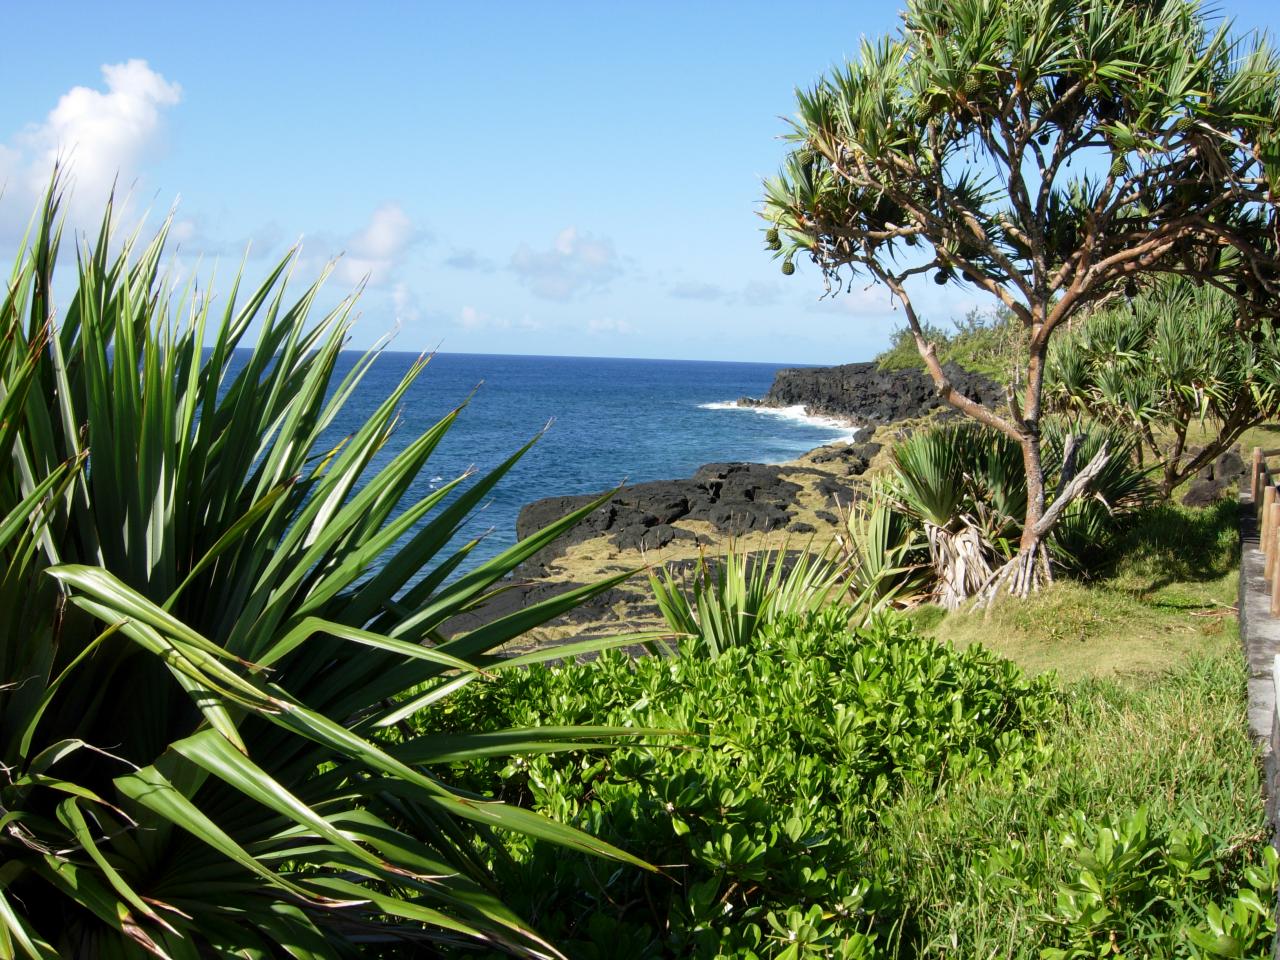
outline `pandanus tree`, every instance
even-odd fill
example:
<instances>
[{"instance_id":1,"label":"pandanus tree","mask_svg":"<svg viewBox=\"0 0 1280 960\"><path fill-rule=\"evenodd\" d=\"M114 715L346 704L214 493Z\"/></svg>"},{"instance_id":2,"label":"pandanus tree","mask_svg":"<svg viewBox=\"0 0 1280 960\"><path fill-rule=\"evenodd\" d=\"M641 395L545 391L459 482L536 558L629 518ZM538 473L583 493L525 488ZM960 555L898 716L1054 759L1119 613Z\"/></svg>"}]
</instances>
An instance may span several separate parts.
<instances>
[{"instance_id":1,"label":"pandanus tree","mask_svg":"<svg viewBox=\"0 0 1280 960\"><path fill-rule=\"evenodd\" d=\"M1005 589L1024 596L1050 574L1045 539L1066 505L1085 492L1112 452L1105 448L1077 468L1074 459L1056 496L1047 491L1042 449L1046 358L1053 334L1104 300L1135 295L1151 277L1172 273L1215 286L1231 297L1244 326L1280 311L1280 250L1274 182L1280 175L1277 95L1280 61L1264 39L1233 39L1230 23L1212 23L1195 0L909 0L899 33L862 45L859 57L797 94L798 110L783 171L765 184L766 241L790 274L797 255L808 255L821 270L830 294L865 279L885 286L900 308L938 391L956 409L1018 442L1029 491L1018 553L983 589L988 597ZM932 275L936 283L995 298L1020 324L1025 358L999 410L957 392L935 354L919 304L918 278Z\"/></svg>"},{"instance_id":2,"label":"pandanus tree","mask_svg":"<svg viewBox=\"0 0 1280 960\"><path fill-rule=\"evenodd\" d=\"M1225 293L1208 285L1198 288L1182 278L1169 278L1127 303L1116 303L1097 311L1054 342L1048 355L1048 388L1051 406L1067 415L1083 413L1133 431L1142 440L1140 449L1159 473L1161 495L1168 498L1179 485L1216 460L1248 429L1280 414L1280 333L1270 320L1242 329L1233 300ZM1205 428L1202 440L1192 443L1196 426Z\"/></svg>"}]
</instances>

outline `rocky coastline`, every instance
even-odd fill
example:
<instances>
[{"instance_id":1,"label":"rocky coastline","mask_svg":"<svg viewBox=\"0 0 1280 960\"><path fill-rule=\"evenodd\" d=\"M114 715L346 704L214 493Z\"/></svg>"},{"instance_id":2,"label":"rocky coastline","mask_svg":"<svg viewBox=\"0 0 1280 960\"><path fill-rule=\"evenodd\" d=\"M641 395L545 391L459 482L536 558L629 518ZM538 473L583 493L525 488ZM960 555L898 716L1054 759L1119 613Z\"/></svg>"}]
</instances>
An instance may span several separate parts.
<instances>
[{"instance_id":1,"label":"rocky coastline","mask_svg":"<svg viewBox=\"0 0 1280 960\"><path fill-rule=\"evenodd\" d=\"M802 405L808 414L849 420L861 425L882 425L919 418L947 408L947 404L938 393L933 381L923 369L883 371L873 361L829 367L789 368L779 370L768 393L762 398L743 397L739 405L786 408ZM1004 389L988 377L949 363L943 367L956 390L972 399L997 408L1004 400Z\"/></svg>"},{"instance_id":2,"label":"rocky coastline","mask_svg":"<svg viewBox=\"0 0 1280 960\"><path fill-rule=\"evenodd\" d=\"M837 419L857 428L851 440L818 448L793 461L777 464L742 462L705 464L690 477L623 486L574 528L522 564L511 586L484 606L450 623L447 632L460 632L567 591L614 575L633 571L639 574L531 634L532 643L557 643L575 636L625 633L663 626L643 570L657 565L688 571L702 554L717 555L734 546L754 551L828 544L843 528L842 513L867 496L872 477L887 464L891 448L922 424L954 415L923 370L882 371L872 362L829 367L780 369L764 398L741 397L740 406L804 408L806 414ZM1183 496L1183 503L1200 506L1231 492L1244 464L1235 450L1202 471ZM603 495L551 496L528 504L518 514L516 534L522 539ZM996 408L1004 402L1004 390L986 377L953 365L946 368L957 391Z\"/></svg>"},{"instance_id":3,"label":"rocky coastline","mask_svg":"<svg viewBox=\"0 0 1280 960\"><path fill-rule=\"evenodd\" d=\"M821 447L782 465L744 462L704 464L691 477L627 485L570 531L522 565L511 588L471 615L451 624L451 630L466 630L484 621L613 574L659 564L686 568L703 552L715 554L735 544L757 551L830 540L842 526L841 513L866 496L871 476L881 467L892 444L907 434L913 422L947 413L928 376L921 370L880 371L873 362L830 367L781 369L765 397L740 399L741 406L803 407L807 414L838 419L858 428L850 441ZM554 641L586 632L620 632L657 626L657 615L645 577L639 575L541 630L538 639ZM517 519L517 536L523 539L602 494L548 497L525 505ZM1000 389L985 377L952 367L957 389L983 402L999 402Z\"/></svg>"}]
</instances>

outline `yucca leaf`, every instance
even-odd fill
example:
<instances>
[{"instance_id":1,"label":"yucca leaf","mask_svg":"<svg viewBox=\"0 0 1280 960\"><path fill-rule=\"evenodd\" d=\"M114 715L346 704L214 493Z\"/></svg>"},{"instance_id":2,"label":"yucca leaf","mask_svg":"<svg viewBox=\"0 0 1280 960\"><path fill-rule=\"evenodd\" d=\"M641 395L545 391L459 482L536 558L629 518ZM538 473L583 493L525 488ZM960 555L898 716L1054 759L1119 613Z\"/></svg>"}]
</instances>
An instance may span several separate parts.
<instances>
[{"instance_id":1,"label":"yucca leaf","mask_svg":"<svg viewBox=\"0 0 1280 960\"><path fill-rule=\"evenodd\" d=\"M15 947L22 951L21 955L36 960L59 960L59 955L52 945L38 937L23 918L15 911L6 894L2 884L0 884L0 946L4 951L3 955L7 960L20 956Z\"/></svg>"}]
</instances>

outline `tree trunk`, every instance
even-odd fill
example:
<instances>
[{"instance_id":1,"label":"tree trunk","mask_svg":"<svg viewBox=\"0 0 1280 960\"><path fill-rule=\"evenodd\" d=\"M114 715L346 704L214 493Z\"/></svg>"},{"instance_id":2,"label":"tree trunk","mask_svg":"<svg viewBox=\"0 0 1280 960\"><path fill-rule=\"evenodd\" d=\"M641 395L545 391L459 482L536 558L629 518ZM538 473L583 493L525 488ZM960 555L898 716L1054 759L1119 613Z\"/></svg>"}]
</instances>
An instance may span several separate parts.
<instances>
[{"instance_id":1,"label":"tree trunk","mask_svg":"<svg viewBox=\"0 0 1280 960\"><path fill-rule=\"evenodd\" d=\"M1021 425L1021 442L1027 488L1027 503L1018 555L1013 562L1017 568L1008 575L1012 581L1007 585L1014 596L1025 597L1037 589L1048 576L1048 566L1040 546L1045 533L1042 523L1045 514L1047 497L1042 453L1041 402L1047 345L1042 339L1042 332L1038 329L1034 332L1029 353L1024 415ZM1064 463L1064 472L1073 470L1075 463ZM1005 579L1002 574L996 582Z\"/></svg>"},{"instance_id":2,"label":"tree trunk","mask_svg":"<svg viewBox=\"0 0 1280 960\"><path fill-rule=\"evenodd\" d=\"M1008 582L1004 586L1011 595L1022 598L1039 589L1049 576L1047 559L1042 548L1043 533L1039 532L1046 508L1045 478L1042 455L1042 440L1038 422L1028 422L1030 429L1021 444L1027 484L1027 503L1018 554L1011 563Z\"/></svg>"},{"instance_id":3,"label":"tree trunk","mask_svg":"<svg viewBox=\"0 0 1280 960\"><path fill-rule=\"evenodd\" d=\"M1045 541L1062 512L1070 503L1085 493L1110 460L1110 452L1106 443L1082 469L1075 470L1075 438L1071 438L1064 453L1062 478L1052 506L1046 507L1040 436L1036 436L1024 445L1024 465L1027 471L1028 489L1028 504L1018 554L993 575L987 586L979 594L974 607L988 606L1002 591L1023 599L1052 579L1047 547Z\"/></svg>"}]
</instances>

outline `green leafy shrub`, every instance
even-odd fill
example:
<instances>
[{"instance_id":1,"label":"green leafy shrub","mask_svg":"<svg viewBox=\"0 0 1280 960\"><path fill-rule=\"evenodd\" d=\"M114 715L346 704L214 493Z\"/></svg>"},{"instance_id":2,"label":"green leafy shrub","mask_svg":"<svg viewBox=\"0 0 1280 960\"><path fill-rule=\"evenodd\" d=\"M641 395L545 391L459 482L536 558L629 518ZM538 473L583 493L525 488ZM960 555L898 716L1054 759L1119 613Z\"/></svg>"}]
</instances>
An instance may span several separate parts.
<instances>
[{"instance_id":1,"label":"green leafy shrub","mask_svg":"<svg viewBox=\"0 0 1280 960\"><path fill-rule=\"evenodd\" d=\"M999 383L1009 383L1015 374L1022 353L1020 331L1011 314L1004 310L991 311L973 307L962 319L952 320L952 330L926 323L922 328L925 338L934 344L939 360L944 364L957 364L967 370L984 374ZM913 335L907 326L893 331L890 346L874 359L880 370L926 369Z\"/></svg>"},{"instance_id":2,"label":"green leafy shrub","mask_svg":"<svg viewBox=\"0 0 1280 960\"><path fill-rule=\"evenodd\" d=\"M1276 931L1274 908L1279 856L1271 845L1262 847L1261 862L1243 870L1243 882L1237 889L1219 891L1230 898L1225 909L1204 900L1224 881L1216 862L1218 843L1203 822L1193 822L1166 831L1151 828L1146 806L1124 818L1110 816L1095 824L1076 811L1059 837L1060 849L1069 860L1074 879L1058 888L1053 909L1044 919L1056 930L1052 940L1060 945L1044 949L1042 960L1084 960L1116 954L1170 955L1182 944L1170 943L1164 932L1171 924L1184 932L1193 957L1268 958Z\"/></svg>"},{"instance_id":3,"label":"green leafy shrub","mask_svg":"<svg viewBox=\"0 0 1280 960\"><path fill-rule=\"evenodd\" d=\"M469 484L462 478L417 501L405 497L458 410L393 452L387 448L405 395L426 364L416 361L390 395L334 449L320 441L376 357L367 354L344 379L334 373L349 327L351 299L314 323L308 317L319 283L287 298L288 257L245 297L236 282L219 313L209 297L176 287L161 267L167 225L147 244L114 236L109 214L95 243L80 251L75 290L62 310L50 300L59 239L56 186L45 201L0 304L0 590L0 957L334 957L358 955L372 943L479 940L519 953L544 956L550 949L504 902L483 866L495 829L523 830L629 862L634 858L527 810L476 800L444 785L425 770L442 756L489 755L493 747L456 728L445 738L403 740L396 718L465 684L492 662L488 651L596 590L589 587L446 638L445 622L482 601L507 572L573 521L572 517L459 576L472 545L449 547L460 526L520 455ZM520 741L530 750L618 731L549 731Z\"/></svg>"},{"instance_id":4,"label":"green leafy shrub","mask_svg":"<svg viewBox=\"0 0 1280 960\"><path fill-rule=\"evenodd\" d=\"M535 840L513 839L493 867L512 902L573 957L873 957L896 936L902 918L895 891L866 868L865 845L875 833L880 812L908 783L930 790L954 775L1027 763L1038 747L1027 735L1052 708L1048 682L1026 680L1014 666L977 648L960 653L913 634L901 620L881 618L851 631L840 609L763 623L751 643L706 657L697 642L686 642L677 657L633 659L609 652L591 663L535 668L491 683L474 684L463 695L412 718L423 730L488 724L536 729L588 722L687 731L694 739L576 755L458 764L458 785L484 793L500 775L499 799L520 803L615 842L660 866L666 876L609 868Z\"/></svg>"},{"instance_id":5,"label":"green leafy shrub","mask_svg":"<svg viewBox=\"0 0 1280 960\"><path fill-rule=\"evenodd\" d=\"M711 659L691 640L676 657L633 660L610 653L591 663L533 669L472 687L410 723L438 730L487 722L539 730L562 724L602 722L689 731L693 735L607 751L458 763L451 774L457 785L531 807L619 842L662 868L663 876L610 868L538 841L516 837L494 865L504 889L575 960L611 957L855 958L994 957L1040 960L1091 957L1266 957L1272 926L1263 906L1275 901L1277 863L1266 842L1254 751L1244 721L1242 666L1234 644L1158 677L1129 682L1084 680L1061 690L1050 679L1025 680L1013 666L975 647L964 653L920 639L894 617L851 631L830 611L763 625L751 643Z\"/></svg>"},{"instance_id":6,"label":"green leafy shrub","mask_svg":"<svg viewBox=\"0 0 1280 960\"><path fill-rule=\"evenodd\" d=\"M1159 475L1161 494L1167 498L1181 484L1222 455L1248 429L1280 414L1280 333L1270 321L1246 322L1236 298L1211 284L1198 287L1186 279L1169 277L1158 282L1131 301L1099 309L1054 342L1047 360L1047 401L1058 410L1080 413L1134 432ZM1204 440L1196 446L1189 442L1192 429L1208 427Z\"/></svg>"}]
</instances>

